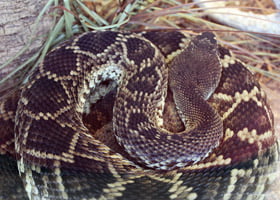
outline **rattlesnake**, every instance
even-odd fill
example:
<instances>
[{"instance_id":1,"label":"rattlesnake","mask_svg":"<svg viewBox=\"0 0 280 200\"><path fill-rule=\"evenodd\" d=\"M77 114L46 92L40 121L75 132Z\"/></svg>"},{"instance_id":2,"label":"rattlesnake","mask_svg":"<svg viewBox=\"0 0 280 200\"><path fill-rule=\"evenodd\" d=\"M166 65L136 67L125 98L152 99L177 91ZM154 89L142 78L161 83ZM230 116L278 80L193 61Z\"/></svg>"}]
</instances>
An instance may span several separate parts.
<instances>
[{"instance_id":1,"label":"rattlesnake","mask_svg":"<svg viewBox=\"0 0 280 200\"><path fill-rule=\"evenodd\" d=\"M260 199L270 181L270 175L274 173L278 157L278 147L273 126L273 117L264 92L249 70L226 49L217 44L211 33L204 33L192 39L179 32L155 31L137 33L114 31L96 31L83 34L58 46L49 53L41 64L31 72L27 82L20 91L1 99L0 110L1 134L0 146L2 169L1 176L13 177L13 182L2 188L1 197L8 199L191 199ZM17 192L6 193L14 184L18 186ZM19 183L22 179L26 194ZM11 172L7 170L9 165L13 167ZM93 120L90 113L95 113Z\"/></svg>"}]
</instances>

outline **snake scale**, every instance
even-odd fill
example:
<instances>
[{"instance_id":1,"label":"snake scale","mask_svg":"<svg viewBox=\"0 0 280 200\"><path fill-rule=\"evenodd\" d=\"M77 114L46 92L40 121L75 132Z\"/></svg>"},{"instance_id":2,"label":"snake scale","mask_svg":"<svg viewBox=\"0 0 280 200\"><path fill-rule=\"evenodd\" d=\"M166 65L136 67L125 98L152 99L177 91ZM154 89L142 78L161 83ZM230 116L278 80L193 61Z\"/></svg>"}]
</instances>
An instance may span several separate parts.
<instances>
[{"instance_id":1,"label":"snake scale","mask_svg":"<svg viewBox=\"0 0 280 200\"><path fill-rule=\"evenodd\" d=\"M137 33L117 31L93 31L81 35L65 42L52 50L40 65L32 71L20 90L3 96L0 100L0 177L0 199L140 199L229 200L264 199L264 194L276 173L279 149L274 130L273 117L264 92L249 70L226 49L217 43L212 33L204 33L193 38L176 31L152 31Z\"/></svg>"}]
</instances>

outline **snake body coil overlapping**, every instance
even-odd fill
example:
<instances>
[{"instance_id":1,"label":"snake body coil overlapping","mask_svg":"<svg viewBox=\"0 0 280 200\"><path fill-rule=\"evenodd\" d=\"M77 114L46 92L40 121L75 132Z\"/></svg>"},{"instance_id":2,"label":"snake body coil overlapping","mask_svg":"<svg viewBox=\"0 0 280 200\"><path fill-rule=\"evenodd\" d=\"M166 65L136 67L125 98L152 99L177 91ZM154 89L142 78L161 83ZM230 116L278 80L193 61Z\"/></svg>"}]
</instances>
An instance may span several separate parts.
<instances>
[{"instance_id":1,"label":"snake body coil overlapping","mask_svg":"<svg viewBox=\"0 0 280 200\"><path fill-rule=\"evenodd\" d=\"M204 33L191 39L179 32L154 31L138 33L111 31L97 31L83 34L62 44L51 51L40 65L31 72L27 82L20 91L1 99L0 110L0 121L3 125L0 130L1 175L14 180L3 188L0 197L12 199L188 199L261 199L276 170L278 155L278 147L273 126L273 117L264 92L249 70L226 49L218 45L212 33ZM7 192L16 185L18 190L12 194ZM13 167L9 172L7 169L9 165Z\"/></svg>"}]
</instances>

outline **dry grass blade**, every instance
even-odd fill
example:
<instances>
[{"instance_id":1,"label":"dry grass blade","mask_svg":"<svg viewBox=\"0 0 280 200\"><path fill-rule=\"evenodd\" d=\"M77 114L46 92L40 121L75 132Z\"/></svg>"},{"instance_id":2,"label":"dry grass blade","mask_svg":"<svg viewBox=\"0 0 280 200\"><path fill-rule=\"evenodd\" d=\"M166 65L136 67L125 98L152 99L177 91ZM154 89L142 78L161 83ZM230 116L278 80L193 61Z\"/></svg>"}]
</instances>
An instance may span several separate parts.
<instances>
[{"instance_id":1,"label":"dry grass blade","mask_svg":"<svg viewBox=\"0 0 280 200\"><path fill-rule=\"evenodd\" d=\"M57 21L55 28L51 30L44 45L38 53L18 67L0 81L0 85L6 81L13 78L20 70L29 70L40 62L51 47L77 33L93 30L116 29L136 30L151 29L181 29L193 33L208 30L215 31L220 41L228 46L250 65L252 69L266 76L279 80L279 70L277 69L279 65L279 41L276 45L274 38L279 39L279 35L260 34L256 35L255 33L243 32L227 26L219 24L205 17L208 14L209 8L201 8L194 2L174 0L154 1L142 1L138 0L130 1L117 1L109 0L103 1L99 0L95 1L67 0L60 1L56 0L49 0L45 7L38 17L37 24L39 24L40 18L46 11L49 6L55 8L53 12L57 15L57 11L64 11L59 13L60 17ZM245 10L256 11L266 13L274 9L272 7L267 8L260 6L256 8L250 4L246 4L242 3L239 8ZM263 60L269 60L272 71L268 71L254 67L260 66ZM229 7L238 7L235 1L226 1ZM8 60L4 65L0 67L0 71L12 61ZM211 2L226 2L223 0L214 0ZM20 56L24 49L16 56ZM257 48L266 46L266 49Z\"/></svg>"}]
</instances>

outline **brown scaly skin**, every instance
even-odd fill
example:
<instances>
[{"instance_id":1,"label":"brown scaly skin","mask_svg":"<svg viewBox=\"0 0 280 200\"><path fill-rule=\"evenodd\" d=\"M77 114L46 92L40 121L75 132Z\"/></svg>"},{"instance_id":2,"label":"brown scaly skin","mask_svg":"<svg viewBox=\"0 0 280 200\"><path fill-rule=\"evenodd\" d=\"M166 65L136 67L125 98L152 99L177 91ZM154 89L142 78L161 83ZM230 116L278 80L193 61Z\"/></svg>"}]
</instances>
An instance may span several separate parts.
<instances>
[{"instance_id":1,"label":"brown scaly skin","mask_svg":"<svg viewBox=\"0 0 280 200\"><path fill-rule=\"evenodd\" d=\"M75 169L63 165L39 167L31 166L28 162L24 165L25 171L20 170L23 184L18 174L15 157L19 158L15 153L13 140L14 136L13 130L15 119L15 112L19 95L15 94L6 99L1 99L0 106L0 151L2 155L0 159L1 165L0 172L1 180L12 180L7 182L0 182L0 199L26 199L30 198L63 199L126 199L130 200L137 199L185 199L190 200L197 199L201 200L238 199L244 200L249 199L262 199L263 195L276 172L279 150L273 127L273 117L264 93L260 86L246 67L232 56L229 51L219 46L220 57L223 68L221 79L215 92L208 101L218 112L223 119L224 135L219 146L205 159L195 164L179 169L166 172L147 169L136 169L127 167L126 172L118 169L118 166L107 165L107 172L96 172L84 171L79 167ZM113 146L113 152L118 152L125 158L130 158L116 142L113 135L111 122L112 116L112 100L116 97L111 93L102 100L91 106L94 114L84 115L83 120L90 133L109 146ZM173 53L186 39L182 34L169 32L162 33L154 32L150 32L141 34L152 41L170 61ZM166 129L176 132L183 130L183 125L178 118L177 114L169 114L177 111L169 96L165 105L164 118ZM167 41L171 36L175 42L170 46ZM25 185L26 193L22 192ZM91 123L98 121L97 125ZM17 190L13 189L16 185Z\"/></svg>"}]
</instances>

